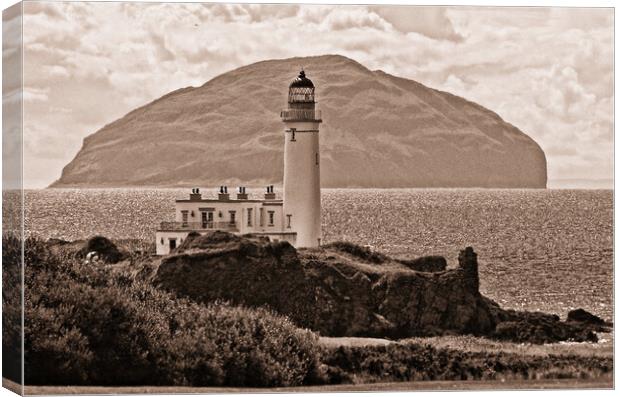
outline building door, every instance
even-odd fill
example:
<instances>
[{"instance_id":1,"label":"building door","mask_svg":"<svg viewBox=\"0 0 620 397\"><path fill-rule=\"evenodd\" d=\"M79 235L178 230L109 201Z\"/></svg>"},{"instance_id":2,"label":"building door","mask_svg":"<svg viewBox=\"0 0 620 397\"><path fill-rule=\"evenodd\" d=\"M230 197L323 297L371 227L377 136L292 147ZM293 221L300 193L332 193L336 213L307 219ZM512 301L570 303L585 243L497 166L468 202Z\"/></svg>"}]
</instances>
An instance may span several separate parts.
<instances>
[{"instance_id":1,"label":"building door","mask_svg":"<svg viewBox=\"0 0 620 397\"><path fill-rule=\"evenodd\" d=\"M169 247L170 251L174 250L176 247L176 239L169 239Z\"/></svg>"}]
</instances>

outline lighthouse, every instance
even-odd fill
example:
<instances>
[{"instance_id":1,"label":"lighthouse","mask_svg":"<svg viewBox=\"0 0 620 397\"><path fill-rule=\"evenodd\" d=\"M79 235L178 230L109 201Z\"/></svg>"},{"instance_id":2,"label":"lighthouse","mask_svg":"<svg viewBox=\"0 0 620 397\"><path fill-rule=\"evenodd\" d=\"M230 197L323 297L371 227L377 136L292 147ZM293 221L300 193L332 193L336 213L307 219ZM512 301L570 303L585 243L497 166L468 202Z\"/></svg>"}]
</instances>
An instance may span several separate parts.
<instances>
[{"instance_id":1,"label":"lighthouse","mask_svg":"<svg viewBox=\"0 0 620 397\"><path fill-rule=\"evenodd\" d=\"M205 234L215 231L223 231L239 235L251 234L266 237L275 242L285 241L296 247L318 247L321 243L320 158L319 151L319 125L321 121L320 110L316 110L315 87L302 69L297 78L290 83L288 94L288 107L280 113L284 126L284 191L282 200L276 197L273 185L267 186L263 198L250 197L244 186L239 186L236 197L229 194L227 186L220 186L216 198L203 196L199 188L193 188L188 198L180 198L175 201L175 220L162 222L155 235L156 251L157 255L167 255L174 252L191 233Z\"/></svg>"},{"instance_id":2,"label":"lighthouse","mask_svg":"<svg viewBox=\"0 0 620 397\"><path fill-rule=\"evenodd\" d=\"M284 170L283 219L285 223L284 227L297 232L296 247L315 247L321 244L321 213L320 180L319 125L322 121L320 111L316 109L315 92L314 84L305 74L302 69L298 76L289 84L288 99L288 108L280 113L285 126L284 133Z\"/></svg>"}]
</instances>

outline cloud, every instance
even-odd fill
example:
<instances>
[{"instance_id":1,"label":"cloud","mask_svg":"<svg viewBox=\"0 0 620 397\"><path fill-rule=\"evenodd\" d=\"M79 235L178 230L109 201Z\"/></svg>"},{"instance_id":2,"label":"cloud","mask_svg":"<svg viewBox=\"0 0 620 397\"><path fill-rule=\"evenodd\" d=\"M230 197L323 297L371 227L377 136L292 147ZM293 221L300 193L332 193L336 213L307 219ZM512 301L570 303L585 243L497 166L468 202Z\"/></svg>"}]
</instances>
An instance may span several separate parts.
<instances>
[{"instance_id":1,"label":"cloud","mask_svg":"<svg viewBox=\"0 0 620 397\"><path fill-rule=\"evenodd\" d=\"M42 151L47 144L66 145L72 150L56 152L44 166L36 167L40 177L53 181L79 148L84 137L139 106L181 87L198 86L222 73L247 64L267 59L327 54L339 54L351 57L372 70L378 69L465 97L487 107L534 138L547 151L550 177L572 178L590 175L605 179L612 175L613 147L613 9L462 7L357 6L236 4L85 2L26 2L24 6L24 74L25 78L24 107L32 133L47 136L35 147ZM3 59L17 59L15 50L4 50Z\"/></svg>"},{"instance_id":2,"label":"cloud","mask_svg":"<svg viewBox=\"0 0 620 397\"><path fill-rule=\"evenodd\" d=\"M250 22L261 22L276 19L289 18L297 16L297 14L301 6L295 5L284 7L276 5L254 4L246 4L241 6L250 17Z\"/></svg>"},{"instance_id":3,"label":"cloud","mask_svg":"<svg viewBox=\"0 0 620 397\"><path fill-rule=\"evenodd\" d=\"M389 24L382 18L374 12L369 12L364 9L353 9L353 10L341 7L336 7L324 18L324 24L328 30L339 31L356 28L367 28L385 31L389 28Z\"/></svg>"},{"instance_id":4,"label":"cloud","mask_svg":"<svg viewBox=\"0 0 620 397\"><path fill-rule=\"evenodd\" d=\"M67 78L70 77L70 74L66 67L61 66L57 65L49 65L44 68L46 74L51 77Z\"/></svg>"},{"instance_id":5,"label":"cloud","mask_svg":"<svg viewBox=\"0 0 620 397\"><path fill-rule=\"evenodd\" d=\"M48 18L53 19L64 19L64 15L58 8L56 4L52 2L24 2L23 6L23 10L24 14L31 15L41 14Z\"/></svg>"},{"instance_id":6,"label":"cloud","mask_svg":"<svg viewBox=\"0 0 620 397\"><path fill-rule=\"evenodd\" d=\"M546 149L546 154L552 156L569 156L569 157L578 155L579 154L576 148L574 147L567 147L559 145L554 145L552 146L548 146Z\"/></svg>"},{"instance_id":7,"label":"cloud","mask_svg":"<svg viewBox=\"0 0 620 397\"><path fill-rule=\"evenodd\" d=\"M403 33L409 33L414 32L435 39L455 41L462 41L463 37L455 31L451 21L447 15L448 9L443 7L400 6L372 6L368 8L377 14L387 21L396 29Z\"/></svg>"},{"instance_id":8,"label":"cloud","mask_svg":"<svg viewBox=\"0 0 620 397\"><path fill-rule=\"evenodd\" d=\"M168 48L166 44L165 37L155 32L150 32L151 41L155 46L155 52L159 61L173 61L176 55Z\"/></svg>"},{"instance_id":9,"label":"cloud","mask_svg":"<svg viewBox=\"0 0 620 397\"><path fill-rule=\"evenodd\" d=\"M23 98L25 102L47 102L49 98L48 94L49 90L29 87L24 88Z\"/></svg>"}]
</instances>

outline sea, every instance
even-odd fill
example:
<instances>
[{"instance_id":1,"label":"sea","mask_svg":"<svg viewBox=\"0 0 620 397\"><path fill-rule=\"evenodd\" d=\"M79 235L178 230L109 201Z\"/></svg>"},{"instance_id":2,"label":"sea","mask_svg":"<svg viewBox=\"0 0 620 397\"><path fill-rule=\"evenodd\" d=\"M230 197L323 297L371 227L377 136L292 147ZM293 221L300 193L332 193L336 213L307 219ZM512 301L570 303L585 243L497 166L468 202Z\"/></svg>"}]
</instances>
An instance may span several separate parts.
<instances>
[{"instance_id":1,"label":"sea","mask_svg":"<svg viewBox=\"0 0 620 397\"><path fill-rule=\"evenodd\" d=\"M459 250L471 245L478 254L481 293L507 308L555 313L564 317L569 310L580 307L611 320L613 311L613 190L511 189L322 189L322 225L324 242L344 240L364 245L398 258L411 258L427 255L441 255L446 257L450 267L456 267ZM43 238L82 239L95 235L102 235L117 239L135 239L154 240L154 234L159 222L174 220L174 199L187 197L190 189L44 189L25 191L25 226L28 234ZM203 194L216 196L216 189L203 190ZM262 191L249 189L250 196L258 197Z\"/></svg>"}]
</instances>

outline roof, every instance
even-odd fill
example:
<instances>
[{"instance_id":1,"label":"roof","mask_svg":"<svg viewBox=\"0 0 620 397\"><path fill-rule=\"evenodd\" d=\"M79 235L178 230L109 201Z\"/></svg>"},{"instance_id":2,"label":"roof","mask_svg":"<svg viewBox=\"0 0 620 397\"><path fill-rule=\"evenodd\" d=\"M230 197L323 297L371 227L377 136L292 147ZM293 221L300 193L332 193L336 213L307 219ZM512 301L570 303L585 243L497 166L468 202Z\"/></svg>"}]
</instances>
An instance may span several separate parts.
<instances>
[{"instance_id":1,"label":"roof","mask_svg":"<svg viewBox=\"0 0 620 397\"><path fill-rule=\"evenodd\" d=\"M270 199L244 199L240 200L236 199L223 200L215 199L202 199L198 200L184 199L178 199L174 201L177 203L185 202L188 203L227 203L232 204L255 203L262 203L268 205L282 205L283 200L279 199L280 200Z\"/></svg>"},{"instance_id":2,"label":"roof","mask_svg":"<svg viewBox=\"0 0 620 397\"><path fill-rule=\"evenodd\" d=\"M305 73L306 72L302 69L299 74L297 78L296 78L290 83L289 88L314 88L314 85L312 81L306 77Z\"/></svg>"}]
</instances>

